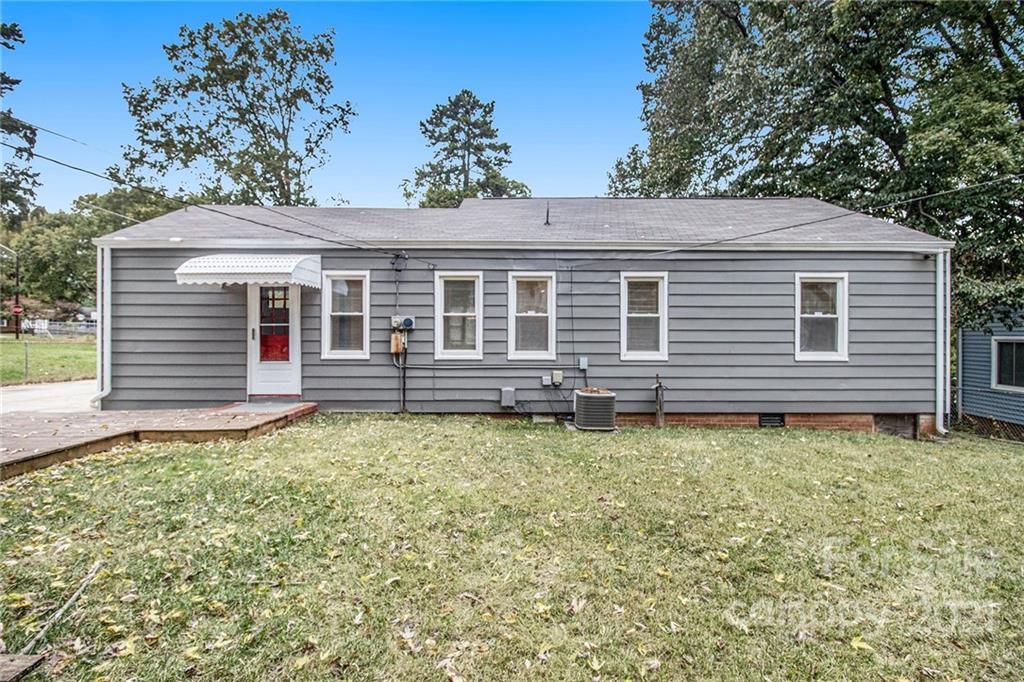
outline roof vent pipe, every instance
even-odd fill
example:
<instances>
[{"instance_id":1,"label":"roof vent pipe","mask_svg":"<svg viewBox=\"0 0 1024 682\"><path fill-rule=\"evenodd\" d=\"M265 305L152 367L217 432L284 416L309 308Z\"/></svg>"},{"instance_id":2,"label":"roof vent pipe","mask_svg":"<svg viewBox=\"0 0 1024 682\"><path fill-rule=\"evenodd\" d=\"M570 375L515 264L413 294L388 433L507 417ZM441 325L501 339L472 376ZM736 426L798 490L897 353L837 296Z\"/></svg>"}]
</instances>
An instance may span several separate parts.
<instances>
[{"instance_id":1,"label":"roof vent pipe","mask_svg":"<svg viewBox=\"0 0 1024 682\"><path fill-rule=\"evenodd\" d=\"M546 202L546 212L544 225L546 226L550 226L550 201Z\"/></svg>"}]
</instances>

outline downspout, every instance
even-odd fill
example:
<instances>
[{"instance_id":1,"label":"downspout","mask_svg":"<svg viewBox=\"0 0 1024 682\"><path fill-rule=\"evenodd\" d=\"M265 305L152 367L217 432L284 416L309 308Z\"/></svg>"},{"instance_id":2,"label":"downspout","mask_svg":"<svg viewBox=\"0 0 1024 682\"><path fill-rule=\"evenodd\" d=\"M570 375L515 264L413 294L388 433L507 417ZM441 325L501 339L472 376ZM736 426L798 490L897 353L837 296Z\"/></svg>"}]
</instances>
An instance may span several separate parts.
<instances>
[{"instance_id":1,"label":"downspout","mask_svg":"<svg viewBox=\"0 0 1024 682\"><path fill-rule=\"evenodd\" d=\"M111 285L111 248L100 246L97 251L97 310L99 317L97 324L97 387L98 391L90 400L90 405L97 409L102 409L101 401L111 393L111 299L110 295Z\"/></svg>"},{"instance_id":2,"label":"downspout","mask_svg":"<svg viewBox=\"0 0 1024 682\"><path fill-rule=\"evenodd\" d=\"M962 370L963 364L962 360L963 336L962 328L957 331L957 348L958 354L957 377L957 418L958 422L963 420L963 375Z\"/></svg>"},{"instance_id":3,"label":"downspout","mask_svg":"<svg viewBox=\"0 0 1024 682\"><path fill-rule=\"evenodd\" d=\"M945 258L943 252L935 253L935 279L936 283L935 294L935 398L934 417L936 432L943 435L947 433L944 424L944 410L943 405L945 392L943 378L943 368L945 364L942 342L945 337L945 318L944 309L945 297L944 282Z\"/></svg>"},{"instance_id":4,"label":"downspout","mask_svg":"<svg viewBox=\"0 0 1024 682\"><path fill-rule=\"evenodd\" d=\"M944 373L945 385L945 414L952 418L951 385L951 355L950 351L952 346L951 313L951 293L952 283L951 250L947 250L945 255L946 273L945 304L945 334L944 351L946 360Z\"/></svg>"}]
</instances>

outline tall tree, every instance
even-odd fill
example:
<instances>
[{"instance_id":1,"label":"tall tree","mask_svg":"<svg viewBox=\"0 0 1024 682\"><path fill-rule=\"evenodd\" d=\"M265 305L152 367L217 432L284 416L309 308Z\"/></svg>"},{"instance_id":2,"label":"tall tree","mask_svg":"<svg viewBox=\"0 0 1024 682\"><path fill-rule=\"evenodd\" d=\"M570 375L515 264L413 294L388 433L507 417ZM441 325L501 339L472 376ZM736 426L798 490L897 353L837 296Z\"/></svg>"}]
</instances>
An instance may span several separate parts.
<instances>
[{"instance_id":1,"label":"tall tree","mask_svg":"<svg viewBox=\"0 0 1024 682\"><path fill-rule=\"evenodd\" d=\"M190 189L225 202L288 205L312 204L308 174L328 161L326 145L336 131L348 132L349 121L356 114L350 102L332 102L333 82L327 68L335 64L333 30L306 38L284 10L277 9L261 15L242 13L217 25L210 22L196 29L182 26L178 42L163 46L174 75L155 78L149 86L123 87L129 111L134 118L137 143L125 149L129 174L159 173L186 169L199 176L201 185Z\"/></svg>"},{"instance_id":2,"label":"tall tree","mask_svg":"<svg viewBox=\"0 0 1024 682\"><path fill-rule=\"evenodd\" d=\"M16 230L22 221L28 217L35 199L35 189L39 186L38 175L28 164L36 141L36 129L16 117L9 107L0 112L0 134L4 142L18 148L14 153L8 148L4 148L3 153L6 158L0 178L0 217L3 223L3 231ZM23 32L17 23L0 23L0 45L5 50L13 50L25 41ZM22 82L5 72L0 72L0 97L5 98Z\"/></svg>"},{"instance_id":3,"label":"tall tree","mask_svg":"<svg viewBox=\"0 0 1024 682\"><path fill-rule=\"evenodd\" d=\"M463 89L444 103L436 105L427 119L420 122L420 129L427 142L427 146L434 149L433 160L414 170L414 177L401 183L407 202L418 196L420 207L454 207L467 197L508 197L529 196L529 188L523 183L508 178L501 172L510 162L511 146L498 140L498 131L493 122L495 102L482 102L471 90Z\"/></svg>"},{"instance_id":4,"label":"tall tree","mask_svg":"<svg viewBox=\"0 0 1024 682\"><path fill-rule=\"evenodd\" d=\"M74 200L72 210L53 213L37 210L26 220L12 241L12 246L19 251L22 261L22 283L26 294L47 302L69 301L82 304L95 300L96 250L92 243L93 239L138 222L151 219L180 208L180 203L138 189L116 188L102 194L85 194Z\"/></svg>"},{"instance_id":5,"label":"tall tree","mask_svg":"<svg viewBox=\"0 0 1024 682\"><path fill-rule=\"evenodd\" d=\"M767 3L732 0L689 0L655 5L644 48L651 80L640 85L648 144L632 148L610 173L609 192L614 195L680 196L692 193L724 193L754 196L777 194L814 196L855 209L966 186L1020 172L1024 165L1024 8L1020 3L923 0L903 3L883 3L861 0ZM1018 179L906 204L873 214L955 241L955 313L960 324L975 324L996 317L1011 322L1010 310L1024 306L1024 181Z\"/></svg>"}]
</instances>

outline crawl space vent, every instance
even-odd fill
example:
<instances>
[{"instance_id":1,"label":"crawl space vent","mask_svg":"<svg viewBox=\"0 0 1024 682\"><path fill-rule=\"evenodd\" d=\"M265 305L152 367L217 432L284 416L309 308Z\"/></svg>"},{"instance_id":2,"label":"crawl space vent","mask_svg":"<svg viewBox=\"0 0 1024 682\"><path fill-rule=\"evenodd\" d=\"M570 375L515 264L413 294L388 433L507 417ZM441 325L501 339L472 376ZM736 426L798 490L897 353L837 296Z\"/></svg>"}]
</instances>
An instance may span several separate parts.
<instances>
[{"instance_id":1,"label":"crawl space vent","mask_svg":"<svg viewBox=\"0 0 1024 682\"><path fill-rule=\"evenodd\" d=\"M783 427L785 421L784 414L778 414L773 413L769 414L759 414L759 427Z\"/></svg>"}]
</instances>

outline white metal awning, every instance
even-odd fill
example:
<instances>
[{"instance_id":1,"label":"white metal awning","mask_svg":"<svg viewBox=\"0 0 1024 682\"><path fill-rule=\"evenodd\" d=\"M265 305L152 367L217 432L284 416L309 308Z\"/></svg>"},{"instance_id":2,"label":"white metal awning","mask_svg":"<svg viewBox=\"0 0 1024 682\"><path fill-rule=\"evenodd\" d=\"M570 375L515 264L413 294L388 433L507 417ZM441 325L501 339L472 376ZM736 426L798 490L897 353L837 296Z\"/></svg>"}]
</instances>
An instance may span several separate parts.
<instances>
[{"instance_id":1,"label":"white metal awning","mask_svg":"<svg viewBox=\"0 0 1024 682\"><path fill-rule=\"evenodd\" d=\"M282 254L216 254L189 259L175 270L178 284L264 284L268 285L297 284L319 289L321 285L321 264L319 255Z\"/></svg>"}]
</instances>

